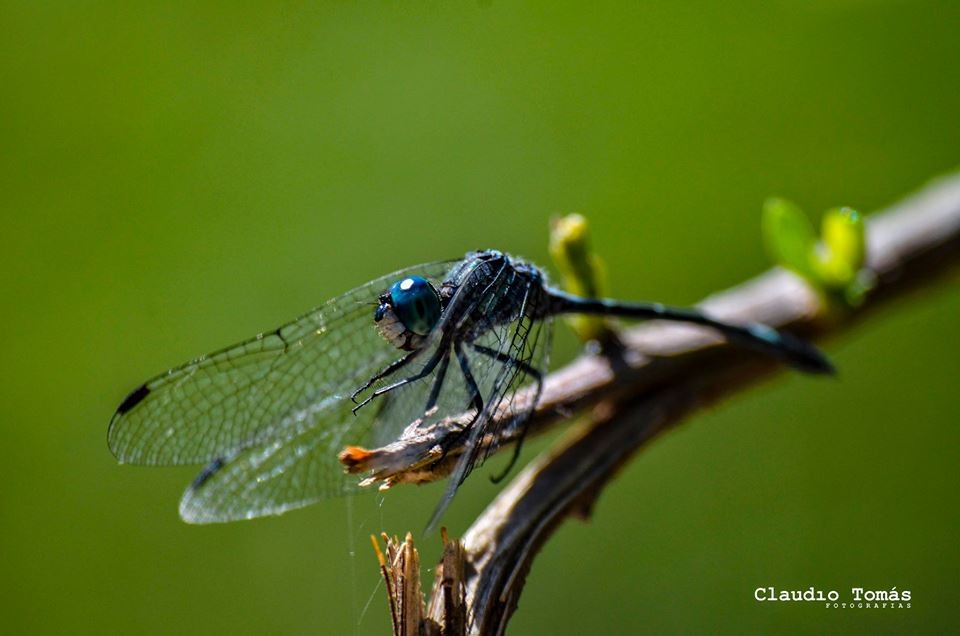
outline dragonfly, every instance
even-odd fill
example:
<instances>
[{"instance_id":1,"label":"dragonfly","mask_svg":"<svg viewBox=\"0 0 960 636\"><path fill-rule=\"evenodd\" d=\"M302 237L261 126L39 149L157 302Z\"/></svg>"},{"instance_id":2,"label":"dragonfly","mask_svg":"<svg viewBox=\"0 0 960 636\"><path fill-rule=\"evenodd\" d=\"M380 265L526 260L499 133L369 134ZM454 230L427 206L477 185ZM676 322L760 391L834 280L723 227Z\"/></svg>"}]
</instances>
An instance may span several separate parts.
<instances>
[{"instance_id":1,"label":"dragonfly","mask_svg":"<svg viewBox=\"0 0 960 636\"><path fill-rule=\"evenodd\" d=\"M532 263L496 250L471 251L462 259L417 265L380 277L329 301L281 327L171 369L136 388L121 403L110 421L107 444L120 463L148 465L205 464L205 468L184 492L179 515L189 523L221 522L279 514L326 498L358 492L362 485L338 463L337 452L351 444L384 445L410 426L425 427L449 417L467 415L457 443L460 453L430 524L438 518L468 475L506 440L515 440L515 455L542 389L550 352L553 318L563 315L580 314L639 319L663 319L703 326L721 333L731 344L747 347L808 373L827 374L834 370L827 357L807 341L759 323L734 324L718 321L696 310L651 303L579 297L550 286L541 270Z\"/></svg>"}]
</instances>

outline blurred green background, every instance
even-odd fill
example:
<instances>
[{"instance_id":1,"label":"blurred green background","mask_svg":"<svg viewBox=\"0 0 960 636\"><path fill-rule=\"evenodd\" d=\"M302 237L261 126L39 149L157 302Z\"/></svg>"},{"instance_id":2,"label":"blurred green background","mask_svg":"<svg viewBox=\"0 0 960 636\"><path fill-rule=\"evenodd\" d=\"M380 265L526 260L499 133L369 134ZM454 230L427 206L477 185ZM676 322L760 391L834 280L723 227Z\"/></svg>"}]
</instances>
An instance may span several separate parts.
<instances>
[{"instance_id":1,"label":"blurred green background","mask_svg":"<svg viewBox=\"0 0 960 636\"><path fill-rule=\"evenodd\" d=\"M840 203L875 210L960 163L960 3L917 1L518 3L496 0L478 3L384 2L144 4L3 2L0 6L0 294L5 342L0 360L0 600L0 629L7 633L386 633L386 603L367 535L421 530L440 493L438 485L328 502L278 518L210 527L189 527L177 519L177 500L196 470L119 467L105 446L106 425L127 391L159 371L282 322L342 291L401 266L493 246L547 264L547 221L552 214L575 211L588 215L616 296L685 304L767 268L759 233L760 203L775 193L817 212ZM512 633L760 632L941 633L957 630L958 514L960 299L955 275L825 345L842 372L835 382L785 375L704 415L649 447L604 494L590 524L567 523L537 559L512 626ZM818 603L756 603L756 586L811 587L849 594L849 587L912 589L911 610L827 610ZM462 490L444 522L458 535L498 490L484 468ZM560 333L554 360L560 365L576 352L571 335ZM439 555L434 538L423 545L428 565Z\"/></svg>"}]
</instances>

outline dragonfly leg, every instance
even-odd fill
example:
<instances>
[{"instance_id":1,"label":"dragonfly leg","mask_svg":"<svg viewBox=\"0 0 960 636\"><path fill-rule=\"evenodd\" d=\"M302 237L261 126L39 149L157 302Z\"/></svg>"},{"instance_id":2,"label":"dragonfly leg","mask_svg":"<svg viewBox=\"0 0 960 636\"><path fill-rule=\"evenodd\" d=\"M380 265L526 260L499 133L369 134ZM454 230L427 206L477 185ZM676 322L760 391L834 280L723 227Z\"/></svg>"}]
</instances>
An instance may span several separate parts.
<instances>
[{"instance_id":1,"label":"dragonfly leg","mask_svg":"<svg viewBox=\"0 0 960 636\"><path fill-rule=\"evenodd\" d=\"M385 387L378 388L366 398L355 406L351 411L355 414L361 408L377 397L410 383L414 382L423 378L430 374L441 360L441 359L449 356L449 351L444 347L440 347L437 351L427 362L421 370L414 374ZM405 359L410 357L408 354Z\"/></svg>"},{"instance_id":2,"label":"dragonfly leg","mask_svg":"<svg viewBox=\"0 0 960 636\"><path fill-rule=\"evenodd\" d=\"M481 345L472 344L472 348L478 352L501 362L513 364L522 370L534 380L536 386L535 393L535 402L538 401L543 387L543 378L542 373L524 361L509 355ZM528 426L523 425L516 441L511 459L505 469L498 475L489 477L493 483L498 483L510 472L518 459Z\"/></svg>"},{"instance_id":3,"label":"dragonfly leg","mask_svg":"<svg viewBox=\"0 0 960 636\"><path fill-rule=\"evenodd\" d=\"M473 376L469 366L469 362L461 346L458 342L454 347L460 367L468 388L472 394L471 403L477 411L476 416L472 419L475 421L482 411L484 406L482 397L478 386Z\"/></svg>"},{"instance_id":4,"label":"dragonfly leg","mask_svg":"<svg viewBox=\"0 0 960 636\"><path fill-rule=\"evenodd\" d=\"M430 411L436 404L438 400L440 391L441 391L450 359L450 355L446 355L441 361L428 398L424 411L425 414Z\"/></svg>"},{"instance_id":5,"label":"dragonfly leg","mask_svg":"<svg viewBox=\"0 0 960 636\"><path fill-rule=\"evenodd\" d=\"M362 392L367 389L379 380L389 376L409 363L419 351L415 350L410 352L391 363L369 379L360 387L351 394L351 399L356 404L356 397Z\"/></svg>"}]
</instances>

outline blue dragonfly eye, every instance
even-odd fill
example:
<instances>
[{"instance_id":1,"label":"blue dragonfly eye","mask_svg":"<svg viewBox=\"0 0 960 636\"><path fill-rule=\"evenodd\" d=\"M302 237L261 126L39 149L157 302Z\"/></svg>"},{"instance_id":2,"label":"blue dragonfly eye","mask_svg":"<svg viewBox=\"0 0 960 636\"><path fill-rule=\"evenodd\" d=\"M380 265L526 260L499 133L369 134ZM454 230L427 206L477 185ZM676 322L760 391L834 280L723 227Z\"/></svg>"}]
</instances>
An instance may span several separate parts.
<instances>
[{"instance_id":1,"label":"blue dragonfly eye","mask_svg":"<svg viewBox=\"0 0 960 636\"><path fill-rule=\"evenodd\" d=\"M428 335L439 320L441 312L440 300L435 288L425 279L418 276L410 276L395 283L388 289L393 309L397 317L409 331L422 336Z\"/></svg>"}]
</instances>

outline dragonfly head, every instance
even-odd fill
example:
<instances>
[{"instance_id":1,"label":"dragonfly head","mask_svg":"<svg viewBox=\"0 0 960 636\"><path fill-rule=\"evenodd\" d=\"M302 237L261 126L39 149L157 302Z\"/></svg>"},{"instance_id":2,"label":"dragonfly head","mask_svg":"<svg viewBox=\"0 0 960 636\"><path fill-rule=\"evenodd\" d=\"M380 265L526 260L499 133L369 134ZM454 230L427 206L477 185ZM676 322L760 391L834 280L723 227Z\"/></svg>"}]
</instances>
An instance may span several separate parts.
<instances>
[{"instance_id":1,"label":"dragonfly head","mask_svg":"<svg viewBox=\"0 0 960 636\"><path fill-rule=\"evenodd\" d=\"M399 348L409 350L416 349L439 321L441 313L441 305L439 295L430 282L420 276L410 276L394 283L387 292L380 296L374 319L382 336Z\"/></svg>"}]
</instances>

